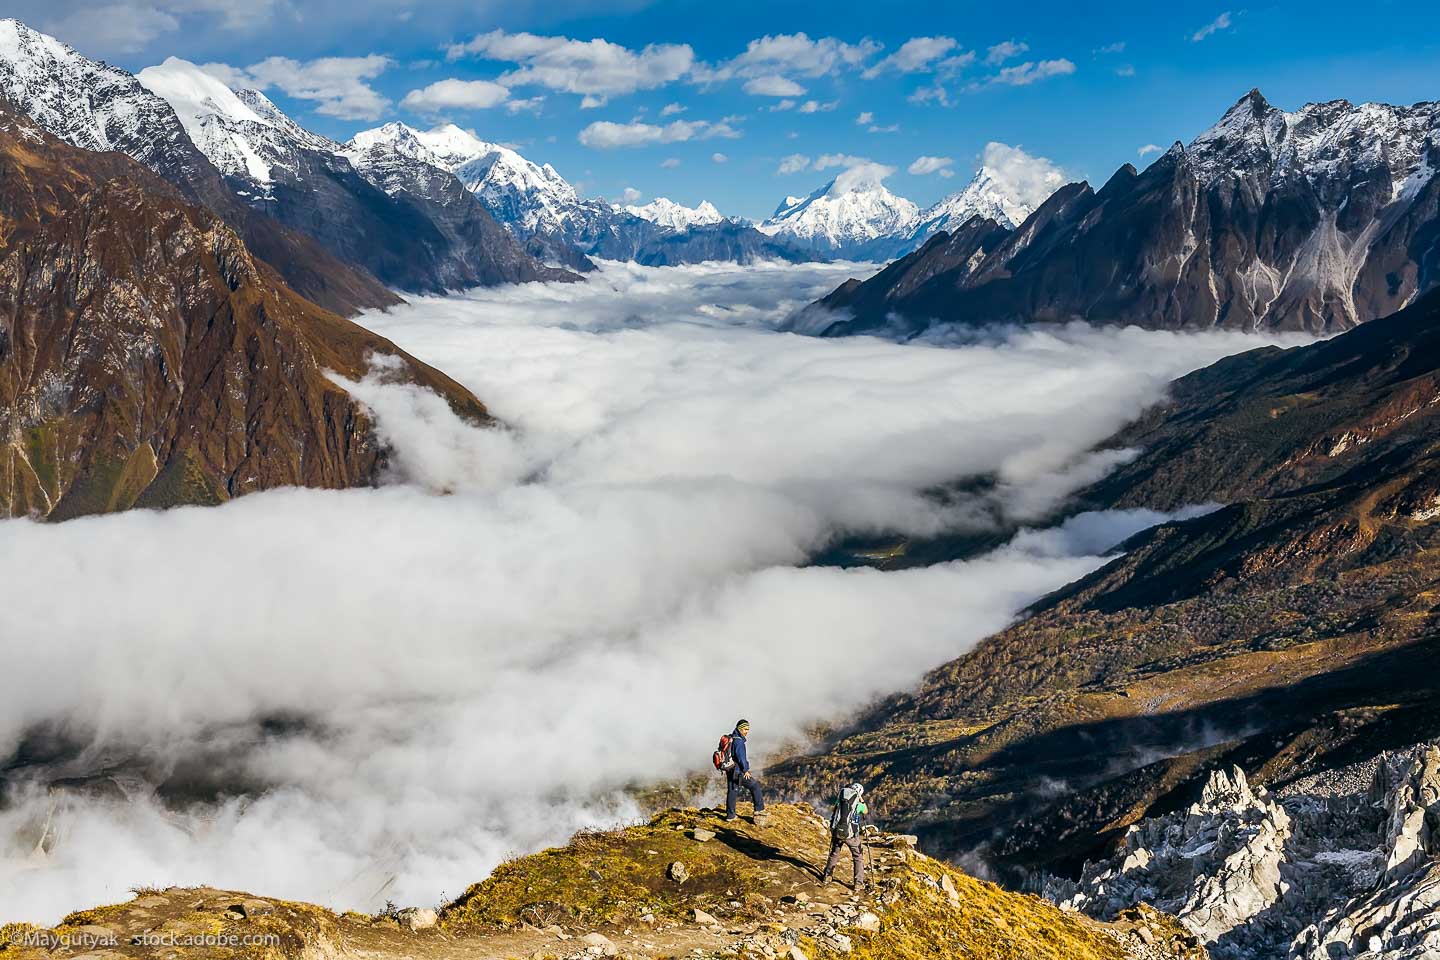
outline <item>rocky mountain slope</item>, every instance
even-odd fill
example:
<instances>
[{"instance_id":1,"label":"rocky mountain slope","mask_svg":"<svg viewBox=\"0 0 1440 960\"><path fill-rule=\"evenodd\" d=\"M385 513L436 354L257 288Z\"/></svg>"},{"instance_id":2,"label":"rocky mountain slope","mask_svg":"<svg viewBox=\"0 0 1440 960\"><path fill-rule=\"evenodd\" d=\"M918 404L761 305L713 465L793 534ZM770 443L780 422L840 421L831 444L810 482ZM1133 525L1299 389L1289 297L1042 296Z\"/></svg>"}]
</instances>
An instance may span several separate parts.
<instances>
[{"instance_id":1,"label":"rocky mountain slope","mask_svg":"<svg viewBox=\"0 0 1440 960\"><path fill-rule=\"evenodd\" d=\"M60 519L139 506L219 502L249 492L288 484L336 488L372 483L385 458L365 410L327 376L329 370L355 379L365 374L373 357L391 357L392 376L439 391L458 412L481 422L486 410L467 390L372 333L301 298L219 218L120 153L79 150L45 133L27 117L0 111L0 512Z\"/></svg>"},{"instance_id":2,"label":"rocky mountain slope","mask_svg":"<svg viewBox=\"0 0 1440 960\"><path fill-rule=\"evenodd\" d=\"M1097 192L1084 182L1063 187L996 245L963 259L941 235L899 263L897 273L842 287L818 303L801 325L831 334L881 332L907 337L938 323L980 324L1078 320L1161 329L1273 329L1332 333L1401 309L1440 278L1440 103L1404 107L1331 101L1284 113L1253 90L1187 147L1178 143L1142 173L1125 165Z\"/></svg>"},{"instance_id":3,"label":"rocky mountain slope","mask_svg":"<svg viewBox=\"0 0 1440 960\"><path fill-rule=\"evenodd\" d=\"M1098 855L1141 818L1182 808L1198 796L1211 769L1239 765L1256 784L1275 786L1439 734L1440 636L1440 378L1440 293L1432 293L1407 310L1319 344L1288 351L1264 350L1231 358L1177 382L1172 403L1114 439L1115 445L1147 447L1133 462L1080 496L1078 507L1151 506L1220 499L1230 505L1187 521L1164 524L1134 538L1111 564L1035 604L1031 616L930 674L913 692L885 700L810 756L792 758L773 777L802 794L854 776L873 784L885 799L884 813L950 856L978 853L1015 880L1036 867L1066 874Z\"/></svg>"},{"instance_id":4,"label":"rocky mountain slope","mask_svg":"<svg viewBox=\"0 0 1440 960\"><path fill-rule=\"evenodd\" d=\"M400 302L397 297L365 270L342 262L311 238L251 209L232 192L218 170L191 140L169 103L145 89L129 72L83 56L61 42L12 19L0 20L0 98L56 137L84 150L124 152L176 187L185 199L204 205L237 231L251 251L275 268L296 291L320 305L344 314Z\"/></svg>"},{"instance_id":5,"label":"rocky mountain slope","mask_svg":"<svg viewBox=\"0 0 1440 960\"><path fill-rule=\"evenodd\" d=\"M436 910L414 907L367 916L210 888L143 891L129 903L73 913L52 930L12 922L0 929L0 958L73 958L98 949L117 957L170 957L417 958L584 960L591 957L822 960L950 960L1205 960L1197 941L1171 919L1142 907L1104 924L1057 908L1036 897L1004 892L931 859L913 848L914 838L877 833L868 838L875 882L864 896L816 882L828 848L828 826L806 805L776 805L764 825L723 822L720 810L672 809L636 826L577 835L569 845L509 861L455 901ZM199 946L169 945L187 937Z\"/></svg>"},{"instance_id":6,"label":"rocky mountain slope","mask_svg":"<svg viewBox=\"0 0 1440 960\"><path fill-rule=\"evenodd\" d=\"M1289 957L1293 960L1333 960L1337 957L1371 956L1399 960L1425 960L1440 953L1440 747L1428 744L1294 784L1279 796L1251 787L1240 769L1213 772L1199 799L1185 810L1142 822L1128 830L1121 849L1108 860L1087 864L1079 881L1050 880L1045 894L1065 906L1098 918L1113 917L1143 901L1174 915L1207 946L1216 960Z\"/></svg>"},{"instance_id":7,"label":"rocky mountain slope","mask_svg":"<svg viewBox=\"0 0 1440 960\"><path fill-rule=\"evenodd\" d=\"M173 57L136 75L142 85L171 104L192 140L225 177L233 191L255 210L310 236L346 262L360 265L393 288L424 293L511 282L577 279L573 274L543 266L523 248L451 174L435 165L378 143L354 151L303 129L257 90L232 90L191 63Z\"/></svg>"}]
</instances>

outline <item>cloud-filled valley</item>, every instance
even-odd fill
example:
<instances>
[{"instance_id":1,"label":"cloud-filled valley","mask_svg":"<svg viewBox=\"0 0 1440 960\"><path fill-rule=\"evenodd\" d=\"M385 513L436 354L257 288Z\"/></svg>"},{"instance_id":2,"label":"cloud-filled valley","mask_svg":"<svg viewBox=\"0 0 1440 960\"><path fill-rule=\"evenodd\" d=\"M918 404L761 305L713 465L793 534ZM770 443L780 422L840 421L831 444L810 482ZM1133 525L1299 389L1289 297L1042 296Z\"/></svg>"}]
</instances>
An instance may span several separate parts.
<instances>
[{"instance_id":1,"label":"cloud-filled valley","mask_svg":"<svg viewBox=\"0 0 1440 960\"><path fill-rule=\"evenodd\" d=\"M49 920L78 905L122 899L131 886L204 883L365 909L453 897L510 853L557 841L579 827L635 814L625 788L694 773L738 714L751 717L758 756L913 680L1011 620L1028 601L1094 568L1112 544L1161 518L1149 513L1079 518L1056 530L1026 532L988 556L899 573L803 565L844 534L933 535L1007 519L1032 524L1124 454L1090 455L1090 448L1162 395L1169 378L1264 341L1232 333L1180 334L1082 327L989 331L955 344L816 339L778 331L791 311L869 267L850 265L654 268L609 263L585 284L531 284L425 299L360 321L470 387L508 427L482 431L459 421L440 398L372 376L346 386L371 409L393 453L389 483L366 491L278 490L217 507L135 512L54 524L0 522L0 578L18 588L0 613L9 673L0 706L0 757L18 757L14 788L0 807L0 899L9 915ZM960 478L995 474L991 493L937 502L924 491ZM47 792L44 779L82 777L90 785Z\"/></svg>"}]
</instances>

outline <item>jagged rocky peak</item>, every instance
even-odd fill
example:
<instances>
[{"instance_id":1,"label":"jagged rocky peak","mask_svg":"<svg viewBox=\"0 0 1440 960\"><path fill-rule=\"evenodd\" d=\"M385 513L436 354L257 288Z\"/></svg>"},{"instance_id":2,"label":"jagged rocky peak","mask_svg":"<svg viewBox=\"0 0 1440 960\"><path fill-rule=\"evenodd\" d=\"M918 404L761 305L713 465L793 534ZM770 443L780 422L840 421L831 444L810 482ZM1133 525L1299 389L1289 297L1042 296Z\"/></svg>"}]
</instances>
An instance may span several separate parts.
<instances>
[{"instance_id":1,"label":"jagged rocky peak","mask_svg":"<svg viewBox=\"0 0 1440 960\"><path fill-rule=\"evenodd\" d=\"M1259 960L1273 957L1306 960L1371 957L1404 960L1433 959L1440 947L1440 746L1429 742L1349 768L1308 777L1275 794L1251 787L1240 769L1213 772L1198 801L1182 812L1143 821L1128 830L1122 849L1107 861L1087 864L1078 882L1051 879L1045 896L1096 918L1110 918L1143 900L1173 915L1206 944L1216 960Z\"/></svg>"},{"instance_id":2,"label":"jagged rocky peak","mask_svg":"<svg viewBox=\"0 0 1440 960\"><path fill-rule=\"evenodd\" d=\"M1423 179L1409 183L1414 188L1434 174L1437 145L1440 141L1440 103L1424 102L1406 106L1372 103L1355 105L1345 100L1309 103L1290 113L1271 105L1258 90L1252 90L1227 111L1216 124L1193 140L1184 152L1203 182L1209 183L1228 174L1282 178L1288 175L1302 176L1320 187L1333 180L1349 181L1353 172L1387 171L1391 187L1389 199L1395 199L1416 174Z\"/></svg>"},{"instance_id":3,"label":"jagged rocky peak","mask_svg":"<svg viewBox=\"0 0 1440 960\"><path fill-rule=\"evenodd\" d=\"M121 150L154 167L156 156L175 135L179 122L166 101L148 92L130 73L100 61L91 60L58 39L34 30L15 18L0 19L0 96L12 103L45 130L75 146L92 150Z\"/></svg>"}]
</instances>

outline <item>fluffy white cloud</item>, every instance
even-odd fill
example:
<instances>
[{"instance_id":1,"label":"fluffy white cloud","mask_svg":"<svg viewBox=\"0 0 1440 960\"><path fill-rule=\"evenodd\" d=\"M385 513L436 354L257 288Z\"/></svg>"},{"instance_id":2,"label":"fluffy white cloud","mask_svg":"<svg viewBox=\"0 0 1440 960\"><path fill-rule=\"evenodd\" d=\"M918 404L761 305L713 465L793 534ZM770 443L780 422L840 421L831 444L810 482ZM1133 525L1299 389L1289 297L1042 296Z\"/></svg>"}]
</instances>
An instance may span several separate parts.
<instances>
[{"instance_id":1,"label":"fluffy white cloud","mask_svg":"<svg viewBox=\"0 0 1440 960\"><path fill-rule=\"evenodd\" d=\"M1063 169L1049 159L1028 153L1019 147L993 141L987 144L982 154L982 162L1002 191L1028 206L1037 207L1060 187L1072 179Z\"/></svg>"},{"instance_id":2,"label":"fluffy white cloud","mask_svg":"<svg viewBox=\"0 0 1440 960\"><path fill-rule=\"evenodd\" d=\"M621 123L602 121L591 123L580 132L579 140L583 145L598 149L609 149L688 141L694 139L737 138L742 134L725 120L719 122L697 121L675 121L662 125L639 122Z\"/></svg>"},{"instance_id":3,"label":"fluffy white cloud","mask_svg":"<svg viewBox=\"0 0 1440 960\"><path fill-rule=\"evenodd\" d=\"M688 44L652 44L636 51L600 38L585 41L557 36L544 36L495 30L450 47L448 53L450 60L471 56L516 64L517 68L500 75L499 82L508 86L538 85L559 91L601 98L664 86L686 75L694 63L694 52Z\"/></svg>"},{"instance_id":4,"label":"fluffy white cloud","mask_svg":"<svg viewBox=\"0 0 1440 960\"><path fill-rule=\"evenodd\" d=\"M953 164L953 159L949 157L925 156L920 156L908 166L907 172L912 175L921 176L944 171Z\"/></svg>"},{"instance_id":5,"label":"fluffy white cloud","mask_svg":"<svg viewBox=\"0 0 1440 960\"><path fill-rule=\"evenodd\" d=\"M765 75L748 80L744 85L744 91L752 95L778 97L796 97L802 95L806 92L806 88L795 82L779 75Z\"/></svg>"},{"instance_id":6,"label":"fluffy white cloud","mask_svg":"<svg viewBox=\"0 0 1440 960\"><path fill-rule=\"evenodd\" d=\"M1016 57L1029 50L1028 44L1013 40L1007 40L992 46L988 48L985 63L989 65L994 66Z\"/></svg>"},{"instance_id":7,"label":"fluffy white cloud","mask_svg":"<svg viewBox=\"0 0 1440 960\"><path fill-rule=\"evenodd\" d=\"M150 47L158 38L184 30L197 33L212 28L230 35L253 32L272 20L278 0L257 0L253 3L238 4L225 0L126 0L97 4L67 0L17 0L8 6L6 16L15 16L35 25L92 56L137 53Z\"/></svg>"},{"instance_id":8,"label":"fluffy white cloud","mask_svg":"<svg viewBox=\"0 0 1440 960\"><path fill-rule=\"evenodd\" d=\"M857 116L855 122L858 125L867 125L873 123L874 119L874 114L870 111L864 111Z\"/></svg>"},{"instance_id":9,"label":"fluffy white cloud","mask_svg":"<svg viewBox=\"0 0 1440 960\"><path fill-rule=\"evenodd\" d=\"M453 109L485 109L504 104L511 98L509 88L494 82L483 80L463 80L450 78L438 81L423 88L410 91L401 101L402 107L426 113L436 113Z\"/></svg>"},{"instance_id":10,"label":"fluffy white cloud","mask_svg":"<svg viewBox=\"0 0 1440 960\"><path fill-rule=\"evenodd\" d=\"M864 71L863 76L868 79L872 79L886 72L911 73L924 72L934 69L937 63L958 47L958 42L953 38L945 36L911 38L891 54Z\"/></svg>"},{"instance_id":11,"label":"fluffy white cloud","mask_svg":"<svg viewBox=\"0 0 1440 960\"><path fill-rule=\"evenodd\" d=\"M950 106L949 92L940 82L934 84L916 88L907 99L911 103L923 104L929 102L936 102L943 106Z\"/></svg>"},{"instance_id":12,"label":"fluffy white cloud","mask_svg":"<svg viewBox=\"0 0 1440 960\"><path fill-rule=\"evenodd\" d=\"M793 34L769 35L750 41L743 53L717 66L697 66L692 75L698 83L722 82L737 78L756 78L770 75L791 74L809 77L833 75L843 70L857 68L881 49L881 45L867 38L853 45L830 37L812 39L804 32Z\"/></svg>"},{"instance_id":13,"label":"fluffy white cloud","mask_svg":"<svg viewBox=\"0 0 1440 960\"><path fill-rule=\"evenodd\" d=\"M794 99L784 99L766 108L767 112L780 112L792 110L796 107L797 103Z\"/></svg>"},{"instance_id":14,"label":"fluffy white cloud","mask_svg":"<svg viewBox=\"0 0 1440 960\"><path fill-rule=\"evenodd\" d=\"M989 82L997 84L1015 86L1025 86L1053 77L1073 74L1076 69L1075 64L1067 59L1062 58L1035 62L1027 62L1003 69Z\"/></svg>"},{"instance_id":15,"label":"fluffy white cloud","mask_svg":"<svg viewBox=\"0 0 1440 960\"><path fill-rule=\"evenodd\" d=\"M712 162L716 164L722 164L727 163L729 158L726 154L719 152L714 152L711 156Z\"/></svg>"},{"instance_id":16,"label":"fluffy white cloud","mask_svg":"<svg viewBox=\"0 0 1440 960\"><path fill-rule=\"evenodd\" d=\"M1232 16L1230 12L1226 11L1217 16L1214 20L1197 30L1191 37L1192 42L1199 42L1218 32L1229 29L1232 25Z\"/></svg>"},{"instance_id":17,"label":"fluffy white cloud","mask_svg":"<svg viewBox=\"0 0 1440 960\"><path fill-rule=\"evenodd\" d=\"M0 702L0 756L31 730L62 730L87 751L64 775L85 775L117 761L128 799L45 787L55 772L35 764L0 803L0 849L0 895L8 915L49 923L76 906L119 900L130 886L203 883L373 911L385 900L431 904L483 877L510 852L543 848L579 828L635 815L626 786L683 778L707 763L709 741L736 718L735 690L703 679L748 670L744 710L756 723L755 758L916 679L1006 623L1031 600L1096 567L1113 544L1157 515L1103 516L1028 535L985 557L900 573L796 566L841 535L885 530L911 535L992 528L992 517L1030 517L1116 460L1086 451L1163 394L1168 379L1260 339L1076 328L995 332L951 349L858 338L839 342L773 332L789 312L855 274L855 265L772 266L672 268L606 267L586 284L513 286L413 302L361 320L474 389L511 430L476 430L459 421L438 396L372 379L349 383L394 451L392 477L379 490L275 490L216 508L145 511L52 524L0 520L0 645L8 687ZM176 798L168 809L142 783L156 771L181 783L216 783L218 799ZM996 476L994 492L938 503L924 490L968 476ZM26 857L47 822L52 845L42 862ZM762 637L765 670L751 669Z\"/></svg>"},{"instance_id":18,"label":"fluffy white cloud","mask_svg":"<svg viewBox=\"0 0 1440 960\"><path fill-rule=\"evenodd\" d=\"M838 108L839 102L838 100L823 102L812 100L808 100L799 106L798 111L803 114L811 114L821 112L831 112Z\"/></svg>"},{"instance_id":19,"label":"fluffy white cloud","mask_svg":"<svg viewBox=\"0 0 1440 960\"><path fill-rule=\"evenodd\" d=\"M806 171L810 165L810 157L799 153L786 156L782 159L777 170L777 174L788 175Z\"/></svg>"},{"instance_id":20,"label":"fluffy white cloud","mask_svg":"<svg viewBox=\"0 0 1440 960\"><path fill-rule=\"evenodd\" d=\"M1124 52L1127 46L1125 41L1119 41L1099 47L1094 50L1094 54L1098 56L1116 54Z\"/></svg>"},{"instance_id":21,"label":"fluffy white cloud","mask_svg":"<svg viewBox=\"0 0 1440 960\"><path fill-rule=\"evenodd\" d=\"M666 105L661 109L660 114L662 118L680 114L686 112L687 108L681 104L672 102Z\"/></svg>"},{"instance_id":22,"label":"fluffy white cloud","mask_svg":"<svg viewBox=\"0 0 1440 960\"><path fill-rule=\"evenodd\" d=\"M626 187L622 192L622 199L625 204L633 204L639 201L643 195L640 191L632 187Z\"/></svg>"},{"instance_id":23,"label":"fluffy white cloud","mask_svg":"<svg viewBox=\"0 0 1440 960\"><path fill-rule=\"evenodd\" d=\"M839 153L823 154L816 159L814 169L818 171L839 167L850 168L873 163L869 158Z\"/></svg>"},{"instance_id":24,"label":"fluffy white cloud","mask_svg":"<svg viewBox=\"0 0 1440 960\"><path fill-rule=\"evenodd\" d=\"M1151 143L1144 145L1137 150L1138 156L1143 157L1151 153L1160 152L1164 149L1159 145Z\"/></svg>"},{"instance_id":25,"label":"fluffy white cloud","mask_svg":"<svg viewBox=\"0 0 1440 960\"><path fill-rule=\"evenodd\" d=\"M241 69L221 64L207 64L202 68L223 79L232 87L253 87L260 90L278 88L291 97L315 102L317 113L344 119L374 120L379 118L391 102L367 83L386 70L392 62L389 56L374 54L365 57L329 57L303 62L285 57L271 57Z\"/></svg>"},{"instance_id":26,"label":"fluffy white cloud","mask_svg":"<svg viewBox=\"0 0 1440 960\"><path fill-rule=\"evenodd\" d=\"M681 161L677 158L670 157L672 158L667 158L661 162L660 166L665 169L673 169L678 167L681 165Z\"/></svg>"}]
</instances>

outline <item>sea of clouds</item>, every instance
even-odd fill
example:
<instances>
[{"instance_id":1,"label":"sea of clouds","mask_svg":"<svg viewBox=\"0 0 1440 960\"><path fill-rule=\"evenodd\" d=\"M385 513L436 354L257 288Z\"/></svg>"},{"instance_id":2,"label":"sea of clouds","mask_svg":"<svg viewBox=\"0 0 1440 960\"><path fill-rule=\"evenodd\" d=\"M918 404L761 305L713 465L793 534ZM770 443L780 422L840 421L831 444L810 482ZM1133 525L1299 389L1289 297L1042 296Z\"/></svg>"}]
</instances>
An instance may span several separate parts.
<instances>
[{"instance_id":1,"label":"sea of clouds","mask_svg":"<svg viewBox=\"0 0 1440 960\"><path fill-rule=\"evenodd\" d=\"M993 331L950 347L859 339L826 341L776 331L789 312L866 268L843 265L666 268L609 265L583 285L533 285L423 299L362 321L470 387L508 427L483 431L460 422L436 396L373 376L345 385L371 408L395 458L385 486L348 492L279 490L220 506L81 519L63 524L0 522L0 580L10 587L0 611L0 758L53 741L84 745L82 752L14 772L0 811L0 919L52 922L69 909L124 899L130 887L201 883L373 911L387 900L431 906L484 876L500 859L636 813L625 789L702 770L717 736L747 715L757 758L912 681L1009 622L1030 600L1095 568L1116 541L1161 519L1145 512L1080 517L1057 529L1029 531L983 558L899 572L802 566L840 534L928 535L1006 521L1034 522L1122 455L1087 451L1161 395L1169 378L1262 341L1234 334L1181 335L1122 330ZM1000 478L993 491L938 503L922 491L982 473ZM46 790L50 779L100 774L105 790Z\"/></svg>"}]
</instances>

